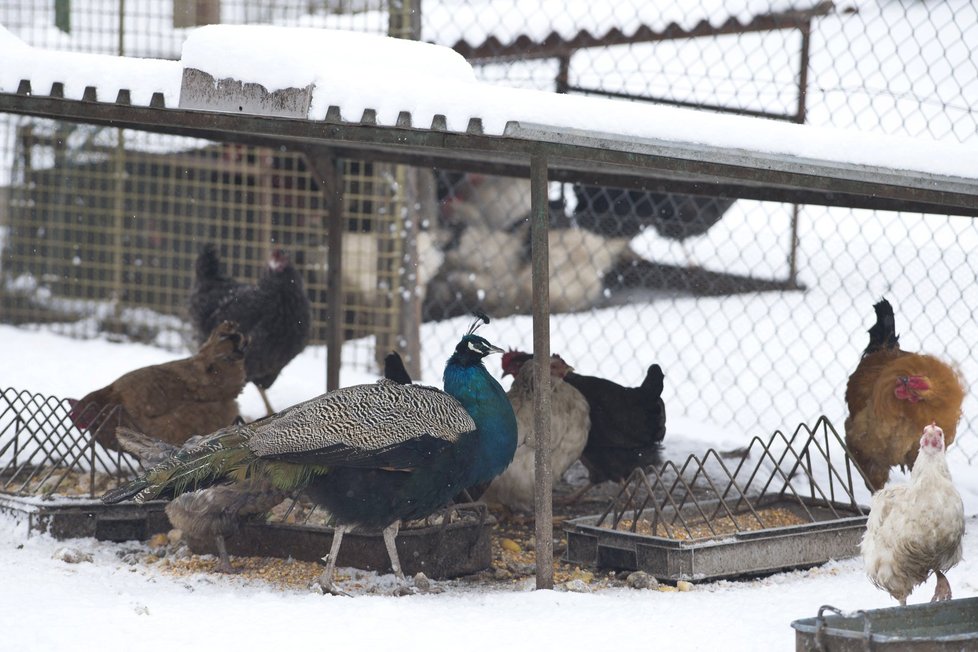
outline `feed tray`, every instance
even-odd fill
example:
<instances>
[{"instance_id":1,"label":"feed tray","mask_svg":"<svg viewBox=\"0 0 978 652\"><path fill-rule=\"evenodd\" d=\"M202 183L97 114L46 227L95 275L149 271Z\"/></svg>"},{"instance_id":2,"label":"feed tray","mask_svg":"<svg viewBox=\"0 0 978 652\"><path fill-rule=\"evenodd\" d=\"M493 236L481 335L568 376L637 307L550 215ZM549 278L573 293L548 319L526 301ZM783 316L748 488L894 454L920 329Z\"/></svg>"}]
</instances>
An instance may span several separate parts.
<instances>
[{"instance_id":1,"label":"feed tray","mask_svg":"<svg viewBox=\"0 0 978 652\"><path fill-rule=\"evenodd\" d=\"M681 466L669 460L658 468L635 470L603 513L566 522L568 562L622 570L642 570L663 581L705 580L771 573L857 555L869 510L860 504L853 482L861 480L843 442L824 416L811 428L802 423L790 436L778 431L766 441L754 437L746 448L724 453L709 448L702 456L692 455Z\"/></svg>"},{"instance_id":2,"label":"feed tray","mask_svg":"<svg viewBox=\"0 0 978 652\"><path fill-rule=\"evenodd\" d=\"M440 525L401 529L395 541L403 571L408 576L421 572L433 579L448 579L487 570L491 563L491 525L493 520L480 505L481 511L475 515L468 512L463 517L444 526ZM228 552L233 555L290 558L306 561L319 561L329 552L334 532L330 527L308 524L250 522L242 525L240 531L226 542ZM384 573L392 572L381 532L352 532L345 533L337 564L342 567L352 567ZM191 543L191 549L198 553L216 554L216 547L210 540Z\"/></svg>"},{"instance_id":3,"label":"feed tray","mask_svg":"<svg viewBox=\"0 0 978 652\"><path fill-rule=\"evenodd\" d=\"M830 606L821 606L816 617L796 620L790 624L796 631L796 652L804 652L818 650L829 652L862 652L866 650L886 650L914 652L946 652L978 649L978 597L957 600L846 613ZM827 610L832 615L823 615Z\"/></svg>"},{"instance_id":4,"label":"feed tray","mask_svg":"<svg viewBox=\"0 0 978 652\"><path fill-rule=\"evenodd\" d=\"M155 534L169 531L170 525L164 511L165 501L153 501L142 504L128 503L107 505L96 499L63 497L45 498L0 494L0 512L11 514L14 518L27 521L29 532L47 533L59 540L72 538L91 537L106 541L146 540Z\"/></svg>"},{"instance_id":5,"label":"feed tray","mask_svg":"<svg viewBox=\"0 0 978 652\"><path fill-rule=\"evenodd\" d=\"M620 570L642 570L663 581L693 580L700 581L772 573L790 569L815 566L833 559L841 559L858 555L860 541L865 528L867 516L851 511L848 516L836 518L832 511L814 501L806 501L811 512L827 520L778 527L743 531L699 538L683 539L649 535L596 526L601 516L588 516L569 521L565 526L567 537L567 551L565 557L568 562ZM798 509L793 502L775 501L766 503L759 501L768 508L785 510L794 513ZM635 515L628 512L626 519ZM836 511L844 506L835 505Z\"/></svg>"}]
</instances>

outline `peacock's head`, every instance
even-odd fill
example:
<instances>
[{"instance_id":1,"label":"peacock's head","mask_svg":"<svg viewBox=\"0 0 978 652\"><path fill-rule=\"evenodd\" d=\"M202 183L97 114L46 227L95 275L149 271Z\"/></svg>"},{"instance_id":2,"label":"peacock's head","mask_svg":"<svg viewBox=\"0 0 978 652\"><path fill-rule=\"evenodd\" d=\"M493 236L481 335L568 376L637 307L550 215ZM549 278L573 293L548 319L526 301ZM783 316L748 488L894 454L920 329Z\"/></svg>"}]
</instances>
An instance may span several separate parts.
<instances>
[{"instance_id":1,"label":"peacock's head","mask_svg":"<svg viewBox=\"0 0 978 652\"><path fill-rule=\"evenodd\" d=\"M492 353L502 353L502 349L493 345L486 339L474 333L482 323L489 324L489 317L483 313L477 312L475 321L457 345L453 357L454 362L464 365L470 365L480 363L483 358Z\"/></svg>"},{"instance_id":2,"label":"peacock's head","mask_svg":"<svg viewBox=\"0 0 978 652\"><path fill-rule=\"evenodd\" d=\"M472 334L466 334L460 341L455 350L456 354L464 356L473 356L480 360L491 353L500 353L504 350L493 345L484 338L480 336Z\"/></svg>"}]
</instances>

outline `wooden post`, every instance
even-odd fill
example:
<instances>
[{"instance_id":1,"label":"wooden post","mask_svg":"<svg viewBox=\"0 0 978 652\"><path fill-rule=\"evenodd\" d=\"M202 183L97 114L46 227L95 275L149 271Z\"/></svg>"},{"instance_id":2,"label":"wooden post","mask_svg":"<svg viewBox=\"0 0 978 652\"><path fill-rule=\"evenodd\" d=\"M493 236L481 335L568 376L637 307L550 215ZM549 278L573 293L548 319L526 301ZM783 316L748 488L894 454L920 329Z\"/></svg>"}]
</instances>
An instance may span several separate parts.
<instances>
[{"instance_id":1,"label":"wooden post","mask_svg":"<svg viewBox=\"0 0 978 652\"><path fill-rule=\"evenodd\" d=\"M551 440L551 395L549 329L549 244L548 174L546 157L535 155L531 159L531 209L532 219L531 232L533 327L534 402L535 472L535 517L536 589L553 589L553 546Z\"/></svg>"},{"instance_id":2,"label":"wooden post","mask_svg":"<svg viewBox=\"0 0 978 652\"><path fill-rule=\"evenodd\" d=\"M421 372L421 349L420 336L421 314L421 298L417 272L419 267L418 236L421 220L426 210L437 209L435 202L427 200L434 197L434 182L431 170L398 165L393 169L398 183L400 196L398 201L403 229L401 243L401 265L404 271L399 277L399 287L394 300L398 307L396 313L397 327L396 348L401 353L406 370L413 379L420 380ZM397 38L421 40L422 0L388 0L388 35ZM435 216L433 210L426 215Z\"/></svg>"},{"instance_id":3,"label":"wooden post","mask_svg":"<svg viewBox=\"0 0 978 652\"><path fill-rule=\"evenodd\" d=\"M178 28L193 27L220 23L221 5L220 0L173 0L173 27Z\"/></svg>"}]
</instances>

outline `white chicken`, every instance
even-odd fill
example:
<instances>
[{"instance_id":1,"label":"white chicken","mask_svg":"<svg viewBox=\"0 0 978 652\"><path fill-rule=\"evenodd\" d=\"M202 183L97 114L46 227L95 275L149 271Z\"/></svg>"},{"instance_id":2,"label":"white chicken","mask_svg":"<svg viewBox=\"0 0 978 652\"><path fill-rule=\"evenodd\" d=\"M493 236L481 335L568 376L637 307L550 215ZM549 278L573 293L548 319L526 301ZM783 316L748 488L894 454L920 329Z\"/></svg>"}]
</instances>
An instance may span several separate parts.
<instances>
[{"instance_id":1,"label":"white chicken","mask_svg":"<svg viewBox=\"0 0 978 652\"><path fill-rule=\"evenodd\" d=\"M935 424L925 427L921 437L919 453L912 470L910 484L887 487L873 495L870 514L861 548L867 574L877 587L886 591L903 605L914 588L934 573L937 581L932 602L951 599L951 588L944 573L961 560L964 529L964 512L962 499L953 485L946 462L944 432Z\"/></svg>"},{"instance_id":2,"label":"white chicken","mask_svg":"<svg viewBox=\"0 0 978 652\"><path fill-rule=\"evenodd\" d=\"M518 426L518 442L513 461L490 485L483 497L486 502L501 504L511 509L526 512L533 511L535 474L534 470L535 440L533 425L533 365L525 363L533 358L530 354L510 351L503 356L504 375L512 373L515 379L507 394L513 406ZM589 406L582 394L576 389L563 381L563 377L573 369L557 356L551 359L551 466L555 485L563 474L580 456L585 446L590 426Z\"/></svg>"}]
</instances>

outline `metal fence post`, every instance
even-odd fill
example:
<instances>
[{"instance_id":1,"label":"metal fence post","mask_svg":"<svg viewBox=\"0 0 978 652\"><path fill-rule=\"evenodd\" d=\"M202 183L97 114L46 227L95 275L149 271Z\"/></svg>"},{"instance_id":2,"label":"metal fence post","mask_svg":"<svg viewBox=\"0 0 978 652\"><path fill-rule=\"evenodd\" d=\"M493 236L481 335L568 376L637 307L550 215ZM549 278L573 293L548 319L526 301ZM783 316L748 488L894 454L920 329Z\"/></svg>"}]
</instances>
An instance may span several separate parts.
<instances>
[{"instance_id":1,"label":"metal fence post","mask_svg":"<svg viewBox=\"0 0 978 652\"><path fill-rule=\"evenodd\" d=\"M550 343L549 320L549 220L547 159L540 154L531 158L532 274L534 381L535 494L536 589L553 589L553 543L551 441Z\"/></svg>"}]
</instances>

